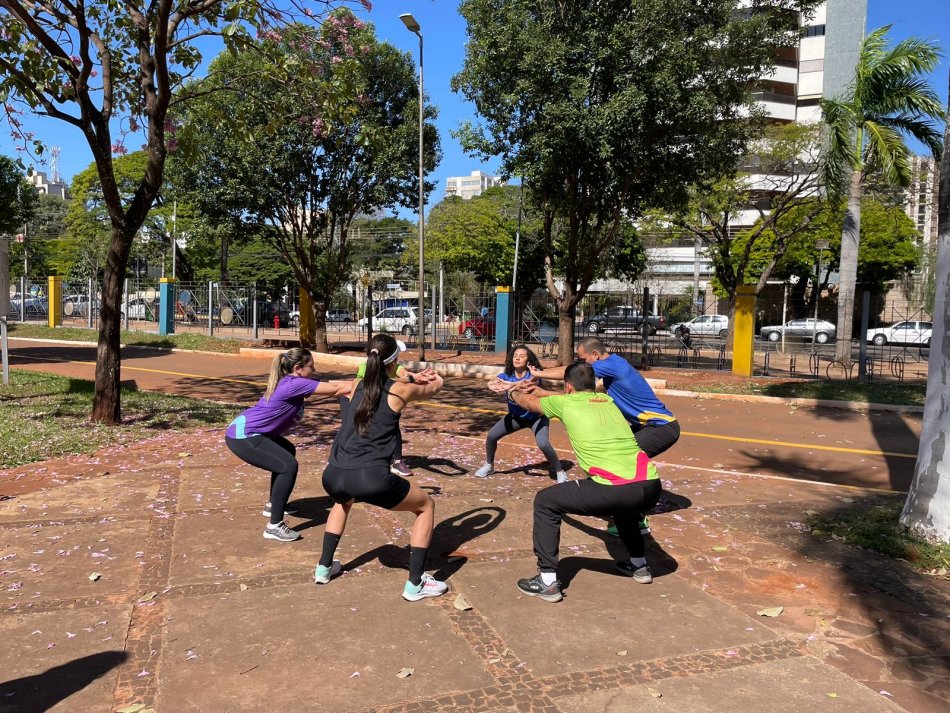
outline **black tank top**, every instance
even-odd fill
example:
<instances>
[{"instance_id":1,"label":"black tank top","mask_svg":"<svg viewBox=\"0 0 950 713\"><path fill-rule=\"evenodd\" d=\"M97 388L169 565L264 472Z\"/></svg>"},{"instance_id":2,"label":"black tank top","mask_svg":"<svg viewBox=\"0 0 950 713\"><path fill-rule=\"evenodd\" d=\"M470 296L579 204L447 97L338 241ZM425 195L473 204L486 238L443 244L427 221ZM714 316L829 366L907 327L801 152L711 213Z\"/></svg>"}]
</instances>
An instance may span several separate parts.
<instances>
[{"instance_id":1,"label":"black tank top","mask_svg":"<svg viewBox=\"0 0 950 713\"><path fill-rule=\"evenodd\" d=\"M359 433L354 423L354 416L364 395L364 381L359 383L354 393L352 401L344 414L341 428L335 437L328 464L345 469L353 469L380 466L388 467L395 450L400 426L400 413L393 412L388 403L388 397L393 380L388 379L384 385L378 406L369 425L366 438Z\"/></svg>"}]
</instances>

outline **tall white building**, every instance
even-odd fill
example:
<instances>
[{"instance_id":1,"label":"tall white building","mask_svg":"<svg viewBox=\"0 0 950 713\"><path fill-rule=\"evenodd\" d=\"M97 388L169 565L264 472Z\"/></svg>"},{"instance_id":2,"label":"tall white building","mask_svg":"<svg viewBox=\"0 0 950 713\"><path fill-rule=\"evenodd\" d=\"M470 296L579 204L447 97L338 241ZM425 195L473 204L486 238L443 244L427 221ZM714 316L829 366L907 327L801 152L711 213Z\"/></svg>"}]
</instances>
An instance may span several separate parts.
<instances>
[{"instance_id":1,"label":"tall white building","mask_svg":"<svg viewBox=\"0 0 950 713\"><path fill-rule=\"evenodd\" d=\"M27 176L27 181L36 188L37 193L53 195L65 200L67 197L67 187L66 182L49 180L46 173L41 171L34 171L31 175Z\"/></svg>"},{"instance_id":2,"label":"tall white building","mask_svg":"<svg viewBox=\"0 0 950 713\"><path fill-rule=\"evenodd\" d=\"M479 171L474 171L468 176L447 178L446 195L454 195L466 200L479 195L489 188L497 186L505 185L505 181L497 177L492 176Z\"/></svg>"}]
</instances>

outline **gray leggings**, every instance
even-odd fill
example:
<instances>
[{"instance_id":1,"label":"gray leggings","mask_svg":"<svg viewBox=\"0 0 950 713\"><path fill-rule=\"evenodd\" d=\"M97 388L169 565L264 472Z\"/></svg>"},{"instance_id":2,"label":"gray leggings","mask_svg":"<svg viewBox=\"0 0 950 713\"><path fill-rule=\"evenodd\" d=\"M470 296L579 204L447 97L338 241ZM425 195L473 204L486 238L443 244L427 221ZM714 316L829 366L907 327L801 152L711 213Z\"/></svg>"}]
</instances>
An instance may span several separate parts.
<instances>
[{"instance_id":1,"label":"gray leggings","mask_svg":"<svg viewBox=\"0 0 950 713\"><path fill-rule=\"evenodd\" d=\"M532 421L524 421L515 417L509 413L495 424L487 435L486 448L486 461L493 464L496 452L498 440L524 428L529 428L534 432L536 444L545 456L554 472L561 471L560 459L549 442L549 420L546 416L542 416Z\"/></svg>"}]
</instances>

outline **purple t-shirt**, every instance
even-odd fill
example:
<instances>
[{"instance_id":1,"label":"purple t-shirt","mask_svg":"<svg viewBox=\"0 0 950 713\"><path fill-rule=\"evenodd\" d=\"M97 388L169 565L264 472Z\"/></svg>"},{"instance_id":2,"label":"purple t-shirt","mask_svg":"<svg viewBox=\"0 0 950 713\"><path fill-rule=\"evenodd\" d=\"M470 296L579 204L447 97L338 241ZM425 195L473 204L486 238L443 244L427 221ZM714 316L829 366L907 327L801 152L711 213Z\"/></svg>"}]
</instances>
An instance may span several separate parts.
<instances>
[{"instance_id":1,"label":"purple t-shirt","mask_svg":"<svg viewBox=\"0 0 950 713\"><path fill-rule=\"evenodd\" d=\"M294 375L287 375L280 380L269 400L261 398L258 403L242 412L227 426L226 437L242 439L257 435L275 436L282 434L303 417L305 398L314 393L320 381Z\"/></svg>"}]
</instances>

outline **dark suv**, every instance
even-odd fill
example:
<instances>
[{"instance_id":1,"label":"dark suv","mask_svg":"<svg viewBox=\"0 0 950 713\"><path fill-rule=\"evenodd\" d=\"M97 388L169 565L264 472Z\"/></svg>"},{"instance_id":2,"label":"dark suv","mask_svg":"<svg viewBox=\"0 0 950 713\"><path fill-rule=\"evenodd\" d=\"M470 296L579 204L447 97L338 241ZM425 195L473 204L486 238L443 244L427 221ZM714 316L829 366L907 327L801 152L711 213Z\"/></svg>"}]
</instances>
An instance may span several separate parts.
<instances>
[{"instance_id":1,"label":"dark suv","mask_svg":"<svg viewBox=\"0 0 950 713\"><path fill-rule=\"evenodd\" d=\"M645 320L650 324L649 334L654 334L657 330L665 327L665 318L661 316L649 315L641 315L640 311L634 307L627 305L623 305L608 308L605 313L592 316L584 323L584 328L587 333L595 335L607 330L626 331L638 331Z\"/></svg>"}]
</instances>

